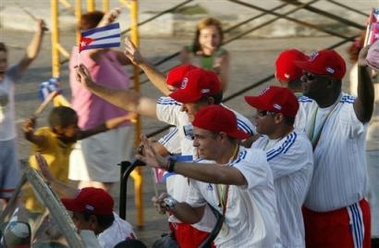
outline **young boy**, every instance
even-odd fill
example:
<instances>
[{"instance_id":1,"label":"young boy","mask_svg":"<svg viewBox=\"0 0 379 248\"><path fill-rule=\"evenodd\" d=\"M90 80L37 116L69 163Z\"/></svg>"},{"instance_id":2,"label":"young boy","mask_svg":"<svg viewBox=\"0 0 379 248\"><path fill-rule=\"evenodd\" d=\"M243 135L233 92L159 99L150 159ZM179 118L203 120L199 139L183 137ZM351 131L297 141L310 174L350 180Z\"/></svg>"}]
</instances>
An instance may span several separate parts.
<instances>
[{"instance_id":1,"label":"young boy","mask_svg":"<svg viewBox=\"0 0 379 248\"><path fill-rule=\"evenodd\" d=\"M77 140L86 138L92 135L115 128L121 123L130 119L130 116L122 116L110 119L103 124L95 128L87 130L80 130L78 126L78 117L76 112L71 108L63 106L59 106L52 109L52 110L48 117L49 127L42 127L36 130L35 131L36 117L33 116L25 120L23 127L25 138L32 143L32 155L29 160L30 166L36 169L38 168L34 155L37 152L41 153L46 160L54 178L64 183L68 183L68 176L69 156ZM25 208L32 212L41 212L40 204L35 200L31 191L24 192Z\"/></svg>"}]
</instances>

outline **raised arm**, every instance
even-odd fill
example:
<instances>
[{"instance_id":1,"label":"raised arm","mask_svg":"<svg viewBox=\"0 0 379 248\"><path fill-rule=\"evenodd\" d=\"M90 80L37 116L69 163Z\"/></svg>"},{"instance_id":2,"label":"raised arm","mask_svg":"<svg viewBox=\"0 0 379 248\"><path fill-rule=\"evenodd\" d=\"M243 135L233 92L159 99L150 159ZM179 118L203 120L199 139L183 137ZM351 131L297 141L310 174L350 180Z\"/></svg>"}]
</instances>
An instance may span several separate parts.
<instances>
[{"instance_id":1,"label":"raised arm","mask_svg":"<svg viewBox=\"0 0 379 248\"><path fill-rule=\"evenodd\" d=\"M156 118L156 100L142 96L137 92L130 90L125 90L113 89L97 84L93 82L87 68L82 64L76 68L76 77L77 81L83 84L89 91L116 106L129 111L154 118Z\"/></svg>"},{"instance_id":2,"label":"raised arm","mask_svg":"<svg viewBox=\"0 0 379 248\"><path fill-rule=\"evenodd\" d=\"M168 90L166 82L166 76L155 67L153 65L146 61L139 51L128 37L126 37L124 41L125 45L125 49L124 54L128 57L131 62L140 68L144 71L146 75L156 88L160 91L166 96L172 93Z\"/></svg>"},{"instance_id":3,"label":"raised arm","mask_svg":"<svg viewBox=\"0 0 379 248\"><path fill-rule=\"evenodd\" d=\"M221 84L222 90L225 92L228 86L229 74L230 60L230 56L228 52L226 50L221 56L216 58L215 61L213 70L214 70L216 74L218 74Z\"/></svg>"},{"instance_id":4,"label":"raised arm","mask_svg":"<svg viewBox=\"0 0 379 248\"><path fill-rule=\"evenodd\" d=\"M368 67L366 62L366 58L369 46L365 46L367 47L362 48L359 54L358 63L358 80L357 97L354 103L354 107L355 113L357 117L361 122L365 124L365 123L369 122L372 116L374 105L374 88L373 83L371 77L371 71Z\"/></svg>"},{"instance_id":5,"label":"raised arm","mask_svg":"<svg viewBox=\"0 0 379 248\"><path fill-rule=\"evenodd\" d=\"M37 21L37 31L35 32L33 37L26 49L25 55L24 56L19 63L19 67L21 72L24 72L28 67L37 57L39 53L40 49L42 43L45 30L47 30L45 22L41 19Z\"/></svg>"},{"instance_id":6,"label":"raised arm","mask_svg":"<svg viewBox=\"0 0 379 248\"><path fill-rule=\"evenodd\" d=\"M29 141L39 147L42 147L45 143L46 139L44 136L38 135L35 134L36 117L32 116L24 121L23 126L24 137Z\"/></svg>"},{"instance_id":7,"label":"raised arm","mask_svg":"<svg viewBox=\"0 0 379 248\"><path fill-rule=\"evenodd\" d=\"M129 112L127 115L115 117L108 120L104 123L99 125L99 126L86 130L80 130L78 133L78 139L84 139L93 135L113 129L117 128L119 125L127 121L135 122L136 115L132 112Z\"/></svg>"},{"instance_id":8,"label":"raised arm","mask_svg":"<svg viewBox=\"0 0 379 248\"><path fill-rule=\"evenodd\" d=\"M152 147L150 142L146 137L142 136L142 141L144 145L144 154L137 154L136 157L147 164L149 166L156 168L164 169L196 180L206 182L218 184L241 185L247 185L247 181L241 172L237 169L233 167L229 166L225 166L218 164L208 163L210 164L200 163L173 162L164 158L157 153Z\"/></svg>"}]
</instances>

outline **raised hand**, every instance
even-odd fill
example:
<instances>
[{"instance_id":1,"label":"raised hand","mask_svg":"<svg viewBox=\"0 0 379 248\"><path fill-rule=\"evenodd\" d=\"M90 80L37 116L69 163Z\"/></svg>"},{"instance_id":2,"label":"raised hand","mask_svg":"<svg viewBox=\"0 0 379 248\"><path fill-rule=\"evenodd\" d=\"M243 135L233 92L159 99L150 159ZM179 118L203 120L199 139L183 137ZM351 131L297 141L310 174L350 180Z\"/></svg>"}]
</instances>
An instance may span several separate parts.
<instances>
[{"instance_id":1,"label":"raised hand","mask_svg":"<svg viewBox=\"0 0 379 248\"><path fill-rule=\"evenodd\" d=\"M88 69L85 65L81 64L79 66L75 67L76 74L75 76L77 81L84 85L86 87L87 87L92 84L94 84L94 82L93 82Z\"/></svg>"},{"instance_id":2,"label":"raised hand","mask_svg":"<svg viewBox=\"0 0 379 248\"><path fill-rule=\"evenodd\" d=\"M156 168L166 169L167 161L167 160L158 154L153 148L150 142L146 136L141 134L141 138L144 149L143 151L144 151L143 155L141 154L136 154L136 158L146 163L148 166Z\"/></svg>"},{"instance_id":3,"label":"raised hand","mask_svg":"<svg viewBox=\"0 0 379 248\"><path fill-rule=\"evenodd\" d=\"M37 31L40 33L44 33L42 32L48 31L48 29L44 20L42 19L38 19L37 22Z\"/></svg>"},{"instance_id":4,"label":"raised hand","mask_svg":"<svg viewBox=\"0 0 379 248\"><path fill-rule=\"evenodd\" d=\"M22 128L25 134L26 133L34 132L34 130L36 123L36 118L35 116L31 116L31 117L26 119L23 124Z\"/></svg>"},{"instance_id":5,"label":"raised hand","mask_svg":"<svg viewBox=\"0 0 379 248\"><path fill-rule=\"evenodd\" d=\"M129 59L133 64L138 65L145 61L141 54L137 48L130 39L131 38L127 37L124 40L125 47L124 52L124 53Z\"/></svg>"}]
</instances>

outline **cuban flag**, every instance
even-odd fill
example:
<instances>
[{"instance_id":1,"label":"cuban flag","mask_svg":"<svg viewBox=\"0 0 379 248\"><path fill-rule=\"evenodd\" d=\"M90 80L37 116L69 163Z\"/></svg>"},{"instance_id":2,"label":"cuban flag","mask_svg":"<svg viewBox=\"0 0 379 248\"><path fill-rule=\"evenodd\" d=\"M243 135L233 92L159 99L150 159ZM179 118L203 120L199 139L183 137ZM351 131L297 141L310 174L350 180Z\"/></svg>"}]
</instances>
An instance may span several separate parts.
<instances>
[{"instance_id":1,"label":"cuban flag","mask_svg":"<svg viewBox=\"0 0 379 248\"><path fill-rule=\"evenodd\" d=\"M369 35L369 44L372 44L378 40L379 40L379 22L375 23L373 23L371 27L371 29Z\"/></svg>"},{"instance_id":2,"label":"cuban flag","mask_svg":"<svg viewBox=\"0 0 379 248\"><path fill-rule=\"evenodd\" d=\"M379 22L379 8L374 8L373 7L372 12L371 22Z\"/></svg>"},{"instance_id":3,"label":"cuban flag","mask_svg":"<svg viewBox=\"0 0 379 248\"><path fill-rule=\"evenodd\" d=\"M154 168L153 171L154 171L155 181L157 183L165 183L167 178L173 175L177 175L176 174L175 172L167 172L166 170L157 168ZM193 161L193 157L190 155L184 156L180 156L180 155L178 156L174 156L177 162L188 162Z\"/></svg>"},{"instance_id":4,"label":"cuban flag","mask_svg":"<svg viewBox=\"0 0 379 248\"><path fill-rule=\"evenodd\" d=\"M119 23L112 23L112 24L105 26L88 30L81 32L81 37L79 47L79 52L83 51L83 50L100 48L119 47L121 43L121 36L120 27Z\"/></svg>"}]
</instances>

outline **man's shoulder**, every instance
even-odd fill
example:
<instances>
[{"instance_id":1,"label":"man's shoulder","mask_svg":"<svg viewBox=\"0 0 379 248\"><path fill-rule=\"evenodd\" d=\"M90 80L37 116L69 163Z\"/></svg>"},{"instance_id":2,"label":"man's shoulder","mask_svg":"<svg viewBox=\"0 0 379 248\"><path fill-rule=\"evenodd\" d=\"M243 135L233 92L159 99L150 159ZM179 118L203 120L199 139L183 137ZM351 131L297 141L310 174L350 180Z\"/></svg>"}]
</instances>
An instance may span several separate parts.
<instances>
[{"instance_id":1,"label":"man's shoulder","mask_svg":"<svg viewBox=\"0 0 379 248\"><path fill-rule=\"evenodd\" d=\"M355 99L356 101L356 96L351 95L343 92L342 94L339 102L345 104L350 104L354 103Z\"/></svg>"},{"instance_id":2,"label":"man's shoulder","mask_svg":"<svg viewBox=\"0 0 379 248\"><path fill-rule=\"evenodd\" d=\"M172 98L167 96L161 96L163 97L159 97L157 101L157 104L161 105L170 106L170 105L175 106L179 106L183 105Z\"/></svg>"}]
</instances>

